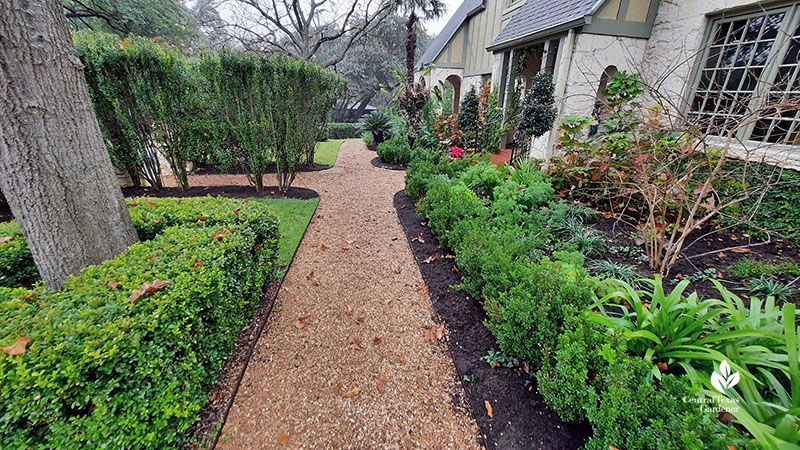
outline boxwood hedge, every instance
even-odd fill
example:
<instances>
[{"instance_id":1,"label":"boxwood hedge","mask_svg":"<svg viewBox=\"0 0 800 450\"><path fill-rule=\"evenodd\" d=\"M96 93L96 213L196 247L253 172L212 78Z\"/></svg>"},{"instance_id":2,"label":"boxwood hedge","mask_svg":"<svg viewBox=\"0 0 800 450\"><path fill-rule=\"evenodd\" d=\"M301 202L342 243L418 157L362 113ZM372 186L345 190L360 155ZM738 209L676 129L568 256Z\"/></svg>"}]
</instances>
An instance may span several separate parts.
<instances>
[{"instance_id":1,"label":"boxwood hedge","mask_svg":"<svg viewBox=\"0 0 800 450\"><path fill-rule=\"evenodd\" d=\"M67 281L63 290L55 291L0 288L0 345L11 345L23 337L30 339L24 353L16 355L0 352L0 448L18 449L27 448L177 448L190 439L190 429L208 398L207 390L230 351L241 327L245 324L266 282L274 278L278 241L278 222L262 207L237 200L217 199L157 200L137 199L131 211L141 235L154 237L134 245L117 258L89 268ZM170 283L138 298L132 292L159 279Z\"/></svg>"}]
</instances>

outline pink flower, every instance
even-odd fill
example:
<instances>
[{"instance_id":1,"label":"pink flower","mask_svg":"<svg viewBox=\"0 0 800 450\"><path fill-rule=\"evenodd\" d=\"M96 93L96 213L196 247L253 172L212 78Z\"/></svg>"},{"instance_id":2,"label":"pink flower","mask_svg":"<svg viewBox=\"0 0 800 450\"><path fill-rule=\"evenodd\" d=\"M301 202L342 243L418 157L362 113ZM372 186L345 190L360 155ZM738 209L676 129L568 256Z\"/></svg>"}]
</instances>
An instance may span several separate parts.
<instances>
[{"instance_id":1,"label":"pink flower","mask_svg":"<svg viewBox=\"0 0 800 450\"><path fill-rule=\"evenodd\" d=\"M465 152L464 149L456 146L452 146L449 148L450 152L450 157L455 159L459 159L463 157Z\"/></svg>"}]
</instances>

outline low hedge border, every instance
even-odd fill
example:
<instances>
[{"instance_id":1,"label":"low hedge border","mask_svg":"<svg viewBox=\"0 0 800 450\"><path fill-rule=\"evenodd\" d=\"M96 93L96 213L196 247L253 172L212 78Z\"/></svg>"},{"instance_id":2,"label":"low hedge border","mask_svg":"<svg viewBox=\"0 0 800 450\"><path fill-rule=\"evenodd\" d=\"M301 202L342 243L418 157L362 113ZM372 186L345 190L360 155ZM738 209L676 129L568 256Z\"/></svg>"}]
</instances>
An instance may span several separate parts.
<instances>
[{"instance_id":1,"label":"low hedge border","mask_svg":"<svg viewBox=\"0 0 800 450\"><path fill-rule=\"evenodd\" d=\"M328 123L326 126L324 136L325 139L356 139L361 138L362 130L358 123Z\"/></svg>"},{"instance_id":2,"label":"low hedge border","mask_svg":"<svg viewBox=\"0 0 800 450\"><path fill-rule=\"evenodd\" d=\"M208 399L207 391L230 351L241 327L245 325L265 284L274 278L278 244L278 223L265 209L236 200L220 199L153 200L136 199L131 211L141 233L143 223L152 224L145 232L159 231L152 239L135 244L117 258L88 268L66 282L63 291L0 288L0 343L10 346L24 337L29 340L23 354L0 353L0 448L177 448L190 439L190 429ZM167 281L140 296L134 293L159 280ZM188 218L188 222L169 227L168 222Z\"/></svg>"}]
</instances>

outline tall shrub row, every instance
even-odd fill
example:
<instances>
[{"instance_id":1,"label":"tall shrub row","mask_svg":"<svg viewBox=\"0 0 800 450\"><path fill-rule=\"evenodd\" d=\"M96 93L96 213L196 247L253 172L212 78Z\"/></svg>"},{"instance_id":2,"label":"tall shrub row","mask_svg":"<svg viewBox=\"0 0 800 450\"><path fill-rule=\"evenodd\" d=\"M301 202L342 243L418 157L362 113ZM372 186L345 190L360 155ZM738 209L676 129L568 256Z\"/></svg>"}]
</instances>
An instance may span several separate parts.
<instances>
[{"instance_id":1,"label":"tall shrub row","mask_svg":"<svg viewBox=\"0 0 800 450\"><path fill-rule=\"evenodd\" d=\"M152 39L133 37L123 39L103 33L83 32L75 34L74 40L85 69L85 74L95 110L115 167L129 174L134 184L139 185L142 178L155 188L162 187L159 152L169 164L179 186L188 189L187 162L210 155L226 169L246 168L257 191L263 188L263 174L271 163L277 166L279 188L283 192L287 191L302 164L313 163L315 143L322 136L328 113L343 90L345 82L342 78L311 63L285 57L264 58L242 52L209 53L197 58L187 58L181 50Z\"/></svg>"}]
</instances>

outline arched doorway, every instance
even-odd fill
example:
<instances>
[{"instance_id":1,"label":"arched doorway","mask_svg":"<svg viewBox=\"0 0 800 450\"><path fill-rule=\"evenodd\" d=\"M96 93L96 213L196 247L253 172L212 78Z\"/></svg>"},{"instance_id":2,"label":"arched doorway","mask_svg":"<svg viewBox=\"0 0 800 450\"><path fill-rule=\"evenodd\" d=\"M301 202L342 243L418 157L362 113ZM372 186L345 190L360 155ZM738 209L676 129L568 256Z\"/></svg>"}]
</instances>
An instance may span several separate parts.
<instances>
[{"instance_id":1,"label":"arched doorway","mask_svg":"<svg viewBox=\"0 0 800 450\"><path fill-rule=\"evenodd\" d=\"M453 86L453 96L452 113L457 115L460 101L460 97L461 79L458 75L450 75L445 80Z\"/></svg>"},{"instance_id":2,"label":"arched doorway","mask_svg":"<svg viewBox=\"0 0 800 450\"><path fill-rule=\"evenodd\" d=\"M596 99L592 111L592 116L596 123L590 127L589 135L592 136L598 133L599 129L599 123L605 118L605 114L608 109L607 100L605 96L605 91L609 81L618 71L616 66L610 65L604 70L600 78L596 95Z\"/></svg>"}]
</instances>

